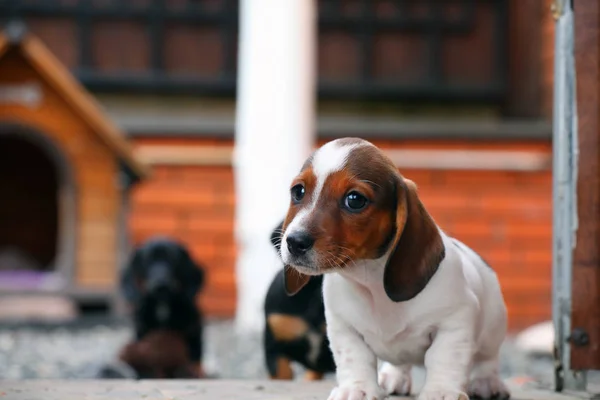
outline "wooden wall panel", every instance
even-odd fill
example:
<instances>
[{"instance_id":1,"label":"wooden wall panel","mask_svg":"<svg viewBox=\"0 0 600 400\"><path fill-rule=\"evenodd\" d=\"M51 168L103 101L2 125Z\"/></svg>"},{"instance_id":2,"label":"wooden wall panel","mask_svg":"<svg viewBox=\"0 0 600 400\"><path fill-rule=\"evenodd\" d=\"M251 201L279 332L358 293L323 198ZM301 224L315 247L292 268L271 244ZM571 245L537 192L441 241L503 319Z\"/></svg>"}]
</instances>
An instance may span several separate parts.
<instances>
[{"instance_id":1,"label":"wooden wall panel","mask_svg":"<svg viewBox=\"0 0 600 400\"><path fill-rule=\"evenodd\" d=\"M600 369L600 188L600 5L597 0L574 0L575 18L575 50L576 64L579 152L577 186L577 199L578 227L573 258L571 330L579 329L587 335L587 340L581 342L576 340L571 341L571 368L577 370L589 370Z\"/></svg>"}]
</instances>

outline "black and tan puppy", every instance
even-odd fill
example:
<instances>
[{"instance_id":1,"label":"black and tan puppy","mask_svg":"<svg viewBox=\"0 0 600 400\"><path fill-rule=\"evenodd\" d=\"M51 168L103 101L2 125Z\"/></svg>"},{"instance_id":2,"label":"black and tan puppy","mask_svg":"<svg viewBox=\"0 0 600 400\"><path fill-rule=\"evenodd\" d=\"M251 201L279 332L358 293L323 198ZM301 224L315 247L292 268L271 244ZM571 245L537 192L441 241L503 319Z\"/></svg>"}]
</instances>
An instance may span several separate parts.
<instances>
[{"instance_id":1,"label":"black and tan puppy","mask_svg":"<svg viewBox=\"0 0 600 400\"><path fill-rule=\"evenodd\" d=\"M277 273L268 290L264 307L266 322L264 334L264 345L267 368L272 379L292 379L293 375L290 362L296 362L304 366L307 370L305 380L319 380L327 373L334 372L335 366L326 334L324 308L322 294L322 276L311 277L309 282L296 296L290 297L285 293L283 269ZM271 242L278 252L280 251L281 233L282 223L272 232Z\"/></svg>"},{"instance_id":2,"label":"black and tan puppy","mask_svg":"<svg viewBox=\"0 0 600 400\"><path fill-rule=\"evenodd\" d=\"M135 333L135 341L127 346L121 354L123 360L131 363L140 378L154 378L152 371L160 371L161 365L144 365L145 360L166 360L167 357L152 355L158 350L144 344L153 342L163 347L181 348L181 343L185 343L186 356L172 357L164 367L190 377L203 377L202 361L203 349L203 318L196 302L196 296L203 287L204 279L204 269L193 261L187 249L181 244L169 238L155 237L136 248L122 275L121 287L125 297L133 309ZM174 365L173 360L180 360L179 363L188 365Z\"/></svg>"}]
</instances>

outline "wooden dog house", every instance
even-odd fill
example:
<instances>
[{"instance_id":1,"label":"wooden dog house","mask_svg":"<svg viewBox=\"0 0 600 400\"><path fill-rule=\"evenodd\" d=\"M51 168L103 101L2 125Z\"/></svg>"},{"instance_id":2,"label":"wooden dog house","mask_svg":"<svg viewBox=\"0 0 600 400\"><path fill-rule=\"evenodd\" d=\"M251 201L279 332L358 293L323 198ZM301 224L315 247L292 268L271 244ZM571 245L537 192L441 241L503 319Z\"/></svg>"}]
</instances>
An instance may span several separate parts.
<instances>
[{"instance_id":1,"label":"wooden dog house","mask_svg":"<svg viewBox=\"0 0 600 400\"><path fill-rule=\"evenodd\" d=\"M94 99L40 41L19 24L10 24L0 36L0 293L53 292L82 297L93 295L114 296L118 267L128 251L126 225L127 199L130 186L146 175L146 168L137 161L122 134L104 114Z\"/></svg>"}]
</instances>

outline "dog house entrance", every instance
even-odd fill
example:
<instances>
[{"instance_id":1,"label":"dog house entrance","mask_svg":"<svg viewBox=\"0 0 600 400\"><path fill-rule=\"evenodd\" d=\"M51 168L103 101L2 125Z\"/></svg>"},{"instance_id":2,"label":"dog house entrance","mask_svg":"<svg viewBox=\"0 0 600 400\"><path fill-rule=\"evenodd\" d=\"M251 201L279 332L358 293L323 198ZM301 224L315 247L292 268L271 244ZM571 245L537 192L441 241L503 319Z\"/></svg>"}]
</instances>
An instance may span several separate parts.
<instances>
[{"instance_id":1,"label":"dog house entrance","mask_svg":"<svg viewBox=\"0 0 600 400\"><path fill-rule=\"evenodd\" d=\"M28 140L21 135L10 135L0 135L0 287L10 289L39 288L53 275L57 254L59 219L59 179L57 165L44 148L33 141Z\"/></svg>"}]
</instances>

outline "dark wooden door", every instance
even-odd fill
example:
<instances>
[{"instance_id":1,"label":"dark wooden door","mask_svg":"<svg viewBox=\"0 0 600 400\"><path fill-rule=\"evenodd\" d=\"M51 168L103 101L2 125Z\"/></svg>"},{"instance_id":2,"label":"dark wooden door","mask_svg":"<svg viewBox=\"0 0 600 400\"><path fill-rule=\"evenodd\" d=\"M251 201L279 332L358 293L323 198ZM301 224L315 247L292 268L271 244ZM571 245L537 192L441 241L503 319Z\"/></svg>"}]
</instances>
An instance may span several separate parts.
<instances>
[{"instance_id":1,"label":"dark wooden door","mask_svg":"<svg viewBox=\"0 0 600 400\"><path fill-rule=\"evenodd\" d=\"M577 189L578 228L576 238L576 245L573 256L572 297L572 325L570 341L571 351L571 368L575 370L600 370L600 364L600 47L600 5L598 0L574 0L575 22L575 49L577 92L579 154Z\"/></svg>"}]
</instances>

